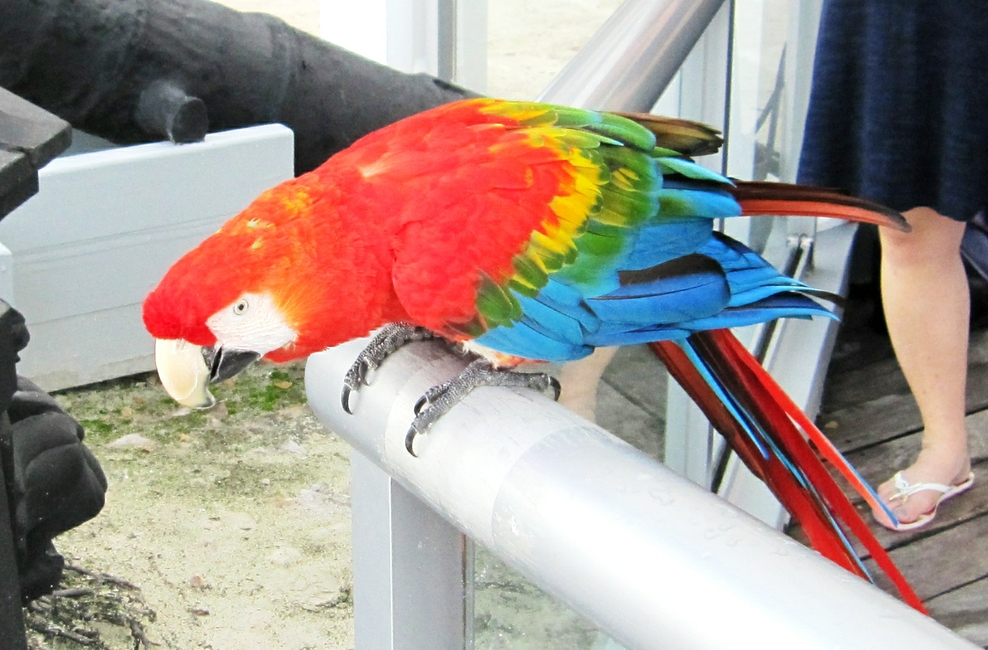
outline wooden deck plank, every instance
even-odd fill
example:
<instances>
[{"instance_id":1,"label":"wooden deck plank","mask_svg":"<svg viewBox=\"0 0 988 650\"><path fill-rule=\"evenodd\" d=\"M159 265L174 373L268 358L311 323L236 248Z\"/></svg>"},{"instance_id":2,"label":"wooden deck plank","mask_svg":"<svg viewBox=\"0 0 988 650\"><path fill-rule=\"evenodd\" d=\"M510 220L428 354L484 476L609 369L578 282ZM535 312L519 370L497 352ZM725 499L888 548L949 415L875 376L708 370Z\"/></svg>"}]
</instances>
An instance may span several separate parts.
<instances>
[{"instance_id":1,"label":"wooden deck plank","mask_svg":"<svg viewBox=\"0 0 988 650\"><path fill-rule=\"evenodd\" d=\"M960 635L979 646L988 647L988 577L979 580L932 599L927 603L931 616Z\"/></svg>"},{"instance_id":2,"label":"wooden deck plank","mask_svg":"<svg viewBox=\"0 0 988 650\"><path fill-rule=\"evenodd\" d=\"M933 522L923 528L911 531L898 532L887 529L875 522L868 507L859 496L854 495L852 499L859 513L883 548L893 550L947 529L956 527L981 516L988 516L988 461L983 461L973 467L975 482L972 488L964 494L945 502L941 505ZM795 523L787 532L804 544L809 543ZM860 558L868 558L869 554L861 544L854 540L854 549ZM907 579L913 580L913 576L906 574Z\"/></svg>"},{"instance_id":3,"label":"wooden deck plank","mask_svg":"<svg viewBox=\"0 0 988 650\"><path fill-rule=\"evenodd\" d=\"M968 367L967 422L976 485L968 492L943 504L933 524L916 531L901 533L886 530L874 522L861 498L853 498L858 509L912 586L926 602L935 619L982 647L988 647L988 452L988 352L988 329L982 327L972 333ZM818 422L868 482L875 486L913 461L921 446L921 419L886 336L865 327L861 313L852 313L858 306L850 304L849 328L841 332L828 374ZM887 578L875 571L880 588L893 591ZM866 558L866 564L874 570L873 561Z\"/></svg>"},{"instance_id":4,"label":"wooden deck plank","mask_svg":"<svg viewBox=\"0 0 988 650\"><path fill-rule=\"evenodd\" d=\"M865 403L886 394L908 392L908 387L900 370L887 335L861 328L852 330L841 330L831 362L828 367L828 373L825 402L831 402L843 407ZM969 346L969 368L978 368L988 364L988 330L971 331ZM983 401L988 398L980 396Z\"/></svg>"},{"instance_id":5,"label":"wooden deck plank","mask_svg":"<svg viewBox=\"0 0 988 650\"><path fill-rule=\"evenodd\" d=\"M909 544L890 551L890 556L910 582L920 598L925 601L952 591L959 585L967 584L988 577L988 516L980 516L965 523L918 539ZM875 570L876 584L887 591L893 591L887 579L876 570L872 559L865 562L869 569Z\"/></svg>"},{"instance_id":6,"label":"wooden deck plank","mask_svg":"<svg viewBox=\"0 0 988 650\"><path fill-rule=\"evenodd\" d=\"M880 354L872 353L863 365L852 367L849 359L831 364L818 420L831 439L842 451L851 451L879 443L902 433L917 431L922 427L919 411L886 338L884 344L874 339L874 332L859 332L848 335L839 344L857 350L857 346L846 339L852 336L862 336L871 345L880 349ZM974 332L971 337L966 397L968 414L988 408L988 331Z\"/></svg>"},{"instance_id":7,"label":"wooden deck plank","mask_svg":"<svg viewBox=\"0 0 988 650\"><path fill-rule=\"evenodd\" d=\"M603 382L645 411L660 421L664 421L668 380L668 373L663 365L647 346L643 345L622 346L617 352L615 358L604 373Z\"/></svg>"},{"instance_id":8,"label":"wooden deck plank","mask_svg":"<svg viewBox=\"0 0 988 650\"><path fill-rule=\"evenodd\" d=\"M909 466L919 452L922 438L921 433L917 432L897 437L883 444L845 453L845 456L864 478L873 485L877 485L890 477L895 471ZM988 410L969 415L966 419L966 425L971 434L968 445L974 463L988 459L988 439L978 432L988 431Z\"/></svg>"}]
</instances>

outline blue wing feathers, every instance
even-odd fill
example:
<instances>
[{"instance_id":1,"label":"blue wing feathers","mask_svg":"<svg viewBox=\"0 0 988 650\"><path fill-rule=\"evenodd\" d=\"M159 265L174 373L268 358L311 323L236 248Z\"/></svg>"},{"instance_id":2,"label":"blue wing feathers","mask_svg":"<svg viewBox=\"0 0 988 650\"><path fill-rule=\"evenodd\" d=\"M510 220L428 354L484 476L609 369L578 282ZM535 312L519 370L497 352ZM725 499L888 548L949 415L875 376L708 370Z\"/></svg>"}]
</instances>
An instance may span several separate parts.
<instances>
[{"instance_id":1,"label":"blue wing feathers","mask_svg":"<svg viewBox=\"0 0 988 650\"><path fill-rule=\"evenodd\" d=\"M504 353L530 359L553 361L563 361L579 359L590 354L594 349L587 345L578 346L560 340L554 336L548 336L532 328L523 322L518 322L510 327L495 327L474 340L477 343Z\"/></svg>"},{"instance_id":2,"label":"blue wing feathers","mask_svg":"<svg viewBox=\"0 0 988 650\"><path fill-rule=\"evenodd\" d=\"M648 268L697 251L711 238L712 222L706 219L684 218L674 218L663 224L646 226L637 231L624 264L624 270L635 270Z\"/></svg>"},{"instance_id":3,"label":"blue wing feathers","mask_svg":"<svg viewBox=\"0 0 988 650\"><path fill-rule=\"evenodd\" d=\"M561 283L551 277L538 295L538 301L577 320L587 329L595 324L599 324L599 319L593 315L585 303L583 294L572 286Z\"/></svg>"},{"instance_id":4,"label":"blue wing feathers","mask_svg":"<svg viewBox=\"0 0 988 650\"><path fill-rule=\"evenodd\" d=\"M684 338L694 331L745 326L784 317L810 318L814 316L835 317L828 309L800 292L810 290L802 283L782 275L754 253L733 241L729 247L719 235L700 248L705 254L682 255L651 269L622 271L611 275L606 283L616 288L601 295L589 296L579 288L553 276L534 298L514 292L524 317L513 327L497 327L478 338L477 342L505 353L527 358L560 361L583 358L595 347L626 345L662 340ZM663 267L673 267L663 274Z\"/></svg>"},{"instance_id":5,"label":"blue wing feathers","mask_svg":"<svg viewBox=\"0 0 988 650\"><path fill-rule=\"evenodd\" d=\"M730 217L739 215L741 211L740 206L732 196L726 192L718 190L698 191L694 188L687 188L680 184L666 183L658 195L660 210L656 219L664 221L667 217L684 216L709 219Z\"/></svg>"},{"instance_id":6,"label":"blue wing feathers","mask_svg":"<svg viewBox=\"0 0 988 650\"><path fill-rule=\"evenodd\" d=\"M646 270L628 273L621 276L622 286L603 296L589 299L588 304L593 312L603 321L629 323L638 326L660 323L676 323L711 316L725 308L730 298L729 286L725 274L713 259L691 255L681 257Z\"/></svg>"},{"instance_id":7,"label":"blue wing feathers","mask_svg":"<svg viewBox=\"0 0 988 650\"><path fill-rule=\"evenodd\" d=\"M586 332L580 320L572 315L559 310L543 301L521 296L520 301L524 315L522 323L547 336L553 336L562 341L577 346L583 346Z\"/></svg>"},{"instance_id":8,"label":"blue wing feathers","mask_svg":"<svg viewBox=\"0 0 988 650\"><path fill-rule=\"evenodd\" d=\"M586 159L608 180L607 191L578 229L574 247L560 264L545 269L519 269L536 284L506 288L520 306L521 317L512 324L492 328L476 339L477 343L520 357L549 360L569 360L586 356L596 347L686 338L693 331L742 326L782 317L833 316L827 309L806 295L814 291L800 282L783 275L747 247L713 230L712 219L740 215L741 207L726 189L730 181L686 158L660 155L651 160L614 142L602 141L601 148L590 151ZM653 186L627 183L627 179L651 177ZM654 165L665 175L654 176Z\"/></svg>"}]
</instances>

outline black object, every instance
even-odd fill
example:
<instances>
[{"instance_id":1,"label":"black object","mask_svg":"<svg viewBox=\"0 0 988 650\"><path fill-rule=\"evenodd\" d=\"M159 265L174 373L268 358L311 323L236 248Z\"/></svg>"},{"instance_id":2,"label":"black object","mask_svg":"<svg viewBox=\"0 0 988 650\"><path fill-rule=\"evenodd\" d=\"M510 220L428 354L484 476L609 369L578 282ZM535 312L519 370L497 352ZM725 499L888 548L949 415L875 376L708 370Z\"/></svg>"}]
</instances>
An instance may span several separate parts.
<instances>
[{"instance_id":1,"label":"black object","mask_svg":"<svg viewBox=\"0 0 988 650\"><path fill-rule=\"evenodd\" d=\"M158 81L152 83L142 91L138 101L135 118L138 124L149 134L165 137L175 143L189 143L203 140L208 130L208 121L205 103L200 99L188 96L183 89L174 83L166 81Z\"/></svg>"},{"instance_id":2,"label":"black object","mask_svg":"<svg viewBox=\"0 0 988 650\"><path fill-rule=\"evenodd\" d=\"M3 421L0 425L0 650L26 650L19 574L12 531L11 503L6 488L6 476L13 476L12 440L6 418L2 415Z\"/></svg>"},{"instance_id":3,"label":"black object","mask_svg":"<svg viewBox=\"0 0 988 650\"><path fill-rule=\"evenodd\" d=\"M23 623L21 583L17 548L13 533L13 513L16 508L16 498L12 486L15 474L13 430L6 412L17 389L16 364L18 351L27 344L28 336L23 317L0 300L0 650L24 650L26 646ZM38 191L37 170L68 146L71 138L71 128L68 123L0 88L0 219Z\"/></svg>"},{"instance_id":4,"label":"black object","mask_svg":"<svg viewBox=\"0 0 988 650\"><path fill-rule=\"evenodd\" d=\"M981 211L967 222L961 244L961 252L968 278L970 292L972 329L982 329L988 326L988 219L985 212Z\"/></svg>"},{"instance_id":5,"label":"black object","mask_svg":"<svg viewBox=\"0 0 988 650\"><path fill-rule=\"evenodd\" d=\"M98 463L82 445L82 429L56 403L36 386L16 376L17 353L27 345L29 337L22 314L0 300L0 650L26 650L22 608L24 602L52 590L61 577L63 563L50 539L96 514L102 506L106 483ZM38 169L69 146L72 128L64 121L0 88L0 219L38 191Z\"/></svg>"},{"instance_id":6,"label":"black object","mask_svg":"<svg viewBox=\"0 0 988 650\"><path fill-rule=\"evenodd\" d=\"M38 180L37 171L69 146L71 139L71 126L66 122L0 87L0 219L38 191Z\"/></svg>"},{"instance_id":7,"label":"black object","mask_svg":"<svg viewBox=\"0 0 988 650\"><path fill-rule=\"evenodd\" d=\"M474 94L427 75L409 75L378 64L294 28L269 15L239 12L205 0L3 0L0 4L0 85L72 123L74 127L120 144L143 142L168 136L179 141L193 138L206 110L210 132L278 121L294 130L296 138L296 173L307 172L363 135L411 114Z\"/></svg>"},{"instance_id":8,"label":"black object","mask_svg":"<svg viewBox=\"0 0 988 650\"><path fill-rule=\"evenodd\" d=\"M61 580L64 563L51 542L54 537L94 517L103 507L107 482L97 460L82 443L84 436L83 428L59 407L56 401L29 380L19 377L7 412L12 436L13 478L11 488L13 507L13 526L21 586L21 598L24 603L51 592Z\"/></svg>"},{"instance_id":9,"label":"black object","mask_svg":"<svg viewBox=\"0 0 988 650\"><path fill-rule=\"evenodd\" d=\"M14 466L12 429L6 411L16 391L17 378L15 368L19 350L27 344L28 336L22 315L0 300L0 650L21 650L27 648L24 636L18 555L12 533L13 513L16 507L15 493L10 489L16 471Z\"/></svg>"}]
</instances>

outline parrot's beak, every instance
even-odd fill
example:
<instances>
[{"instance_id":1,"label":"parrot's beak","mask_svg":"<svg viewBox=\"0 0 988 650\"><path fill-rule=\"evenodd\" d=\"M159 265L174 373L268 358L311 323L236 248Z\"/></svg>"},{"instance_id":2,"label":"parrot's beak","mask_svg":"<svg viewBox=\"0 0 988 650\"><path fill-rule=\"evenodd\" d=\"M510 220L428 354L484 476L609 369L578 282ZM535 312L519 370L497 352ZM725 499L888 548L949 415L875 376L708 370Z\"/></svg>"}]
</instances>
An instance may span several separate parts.
<instances>
[{"instance_id":1,"label":"parrot's beak","mask_svg":"<svg viewBox=\"0 0 988 650\"><path fill-rule=\"evenodd\" d=\"M162 384L168 394L180 404L192 408L207 408L216 403L208 388L210 369L207 365L201 347L189 343L180 339L155 339L155 365Z\"/></svg>"},{"instance_id":2,"label":"parrot's beak","mask_svg":"<svg viewBox=\"0 0 988 650\"><path fill-rule=\"evenodd\" d=\"M182 340L172 340L156 339L155 344L155 364L163 386L168 394L180 404L192 408L208 408L214 405L216 401L208 389L208 384L231 378L260 357L258 352L226 349L221 347L205 349Z\"/></svg>"},{"instance_id":3,"label":"parrot's beak","mask_svg":"<svg viewBox=\"0 0 988 650\"><path fill-rule=\"evenodd\" d=\"M203 353L210 366L209 383L213 383L231 378L259 359L261 355L255 351L234 349L219 347Z\"/></svg>"}]
</instances>

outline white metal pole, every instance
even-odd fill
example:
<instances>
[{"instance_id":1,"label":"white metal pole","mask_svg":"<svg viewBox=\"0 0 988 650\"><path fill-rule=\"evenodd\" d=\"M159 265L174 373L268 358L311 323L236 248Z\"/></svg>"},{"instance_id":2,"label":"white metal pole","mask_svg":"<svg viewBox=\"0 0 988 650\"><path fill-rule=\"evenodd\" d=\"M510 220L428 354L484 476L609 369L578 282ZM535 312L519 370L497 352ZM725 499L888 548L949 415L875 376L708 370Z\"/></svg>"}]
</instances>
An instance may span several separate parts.
<instances>
[{"instance_id":1,"label":"white metal pole","mask_svg":"<svg viewBox=\"0 0 988 650\"><path fill-rule=\"evenodd\" d=\"M465 563L463 535L359 452L351 450L351 491L353 540L354 630L357 647L361 650L463 650L465 642Z\"/></svg>"},{"instance_id":2,"label":"white metal pole","mask_svg":"<svg viewBox=\"0 0 988 650\"><path fill-rule=\"evenodd\" d=\"M653 106L722 4L725 0L696 0L689 2L673 0L626 0L573 59L547 87L539 99L567 105L599 109L647 112Z\"/></svg>"}]
</instances>

